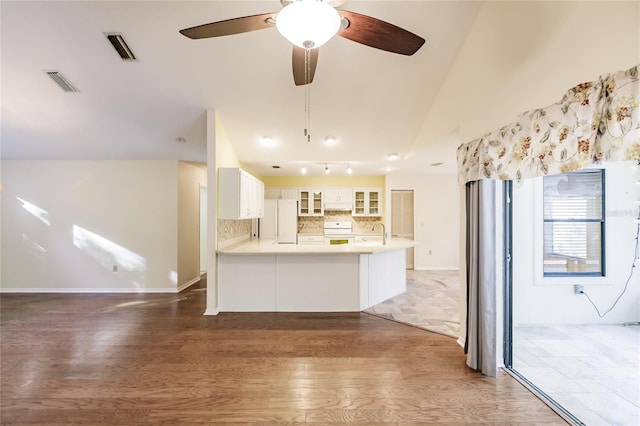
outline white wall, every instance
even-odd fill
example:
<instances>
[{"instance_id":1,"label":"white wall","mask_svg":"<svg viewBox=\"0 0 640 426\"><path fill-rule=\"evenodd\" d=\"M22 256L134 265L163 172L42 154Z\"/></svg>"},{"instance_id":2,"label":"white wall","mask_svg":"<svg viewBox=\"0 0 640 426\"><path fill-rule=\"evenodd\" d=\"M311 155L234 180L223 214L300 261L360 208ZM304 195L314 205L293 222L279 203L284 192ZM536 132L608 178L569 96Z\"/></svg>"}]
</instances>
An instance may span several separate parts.
<instances>
[{"instance_id":1,"label":"white wall","mask_svg":"<svg viewBox=\"0 0 640 426\"><path fill-rule=\"evenodd\" d=\"M520 113L557 102L568 89L582 82L596 80L599 75L629 68L640 63L640 1L485 1L456 60L427 115L414 145L415 149L444 140L453 132L465 143L512 122Z\"/></svg>"},{"instance_id":2,"label":"white wall","mask_svg":"<svg viewBox=\"0 0 640 426\"><path fill-rule=\"evenodd\" d=\"M217 246L217 177L218 139L222 145L222 139L227 140L223 136L222 126L218 126L218 119L214 110L207 110L206 115L207 166L207 244L208 248L206 254L207 276L206 304L205 315L218 315L217 260L217 256L216 252Z\"/></svg>"},{"instance_id":3,"label":"white wall","mask_svg":"<svg viewBox=\"0 0 640 426\"><path fill-rule=\"evenodd\" d=\"M200 190L201 186L206 186L207 175L206 164L195 164L183 162L178 162L178 192L177 197L178 219L178 243L177 247L178 265L178 288L181 289L200 280L200 276Z\"/></svg>"},{"instance_id":4,"label":"white wall","mask_svg":"<svg viewBox=\"0 0 640 426\"><path fill-rule=\"evenodd\" d=\"M208 231L208 220L207 216L208 196L208 190L205 182L205 184L200 187L200 228L199 232L200 236L200 259L199 261L201 274L206 273L207 265L208 237L207 239Z\"/></svg>"},{"instance_id":5,"label":"white wall","mask_svg":"<svg viewBox=\"0 0 640 426\"><path fill-rule=\"evenodd\" d=\"M457 183L457 177L453 174L436 174L402 175L389 174L387 178L386 195L386 217L391 218L391 190L414 190L414 239L421 243L415 247L414 264L414 269L459 269L459 248L460 188Z\"/></svg>"},{"instance_id":6,"label":"white wall","mask_svg":"<svg viewBox=\"0 0 640 426\"><path fill-rule=\"evenodd\" d=\"M413 152L445 146L452 159L459 142L466 143L511 122L523 112L557 102L567 90L579 83L596 79L599 75L629 68L640 63L640 1L578 1L556 2L530 1L485 1L445 81L425 118L412 148ZM461 279L464 284L464 219L460 223L462 245L460 251ZM464 209L463 197L459 205Z\"/></svg>"},{"instance_id":7,"label":"white wall","mask_svg":"<svg viewBox=\"0 0 640 426\"><path fill-rule=\"evenodd\" d=\"M587 324L592 323L617 323L640 320L640 264L636 269L626 292L617 305L608 315L600 319L586 297L574 294L572 285L581 284L602 313L609 308L623 289L625 282L629 276L634 255L638 208L636 201L640 200L640 186L636 184L640 177L638 167L629 162L609 163L605 166L606 252L606 277L543 277L542 268L543 241L542 236L542 178L525 180L520 188L514 184L513 207L513 313L514 325L528 324L567 323Z\"/></svg>"},{"instance_id":8,"label":"white wall","mask_svg":"<svg viewBox=\"0 0 640 426\"><path fill-rule=\"evenodd\" d=\"M72 291L175 292L177 287L177 192L177 161L8 161L1 161L2 198L2 266L0 286L1 291ZM112 271L115 264L118 272Z\"/></svg>"}]
</instances>

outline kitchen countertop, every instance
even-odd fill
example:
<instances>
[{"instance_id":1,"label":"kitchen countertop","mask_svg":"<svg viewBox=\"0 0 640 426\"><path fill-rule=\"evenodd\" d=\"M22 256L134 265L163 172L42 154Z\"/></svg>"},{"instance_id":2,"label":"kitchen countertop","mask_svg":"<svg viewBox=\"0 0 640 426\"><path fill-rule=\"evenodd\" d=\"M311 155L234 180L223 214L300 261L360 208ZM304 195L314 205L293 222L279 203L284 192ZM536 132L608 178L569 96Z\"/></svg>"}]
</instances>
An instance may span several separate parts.
<instances>
[{"instance_id":1,"label":"kitchen countertop","mask_svg":"<svg viewBox=\"0 0 640 426\"><path fill-rule=\"evenodd\" d=\"M387 240L387 244L384 245L378 242L358 243L339 245L308 245L286 244L279 244L274 240L269 240L255 239L240 243L232 246L217 250L217 253L237 255L278 254L355 254L372 254L387 251L413 247L419 243L413 240L401 238L393 238Z\"/></svg>"}]
</instances>

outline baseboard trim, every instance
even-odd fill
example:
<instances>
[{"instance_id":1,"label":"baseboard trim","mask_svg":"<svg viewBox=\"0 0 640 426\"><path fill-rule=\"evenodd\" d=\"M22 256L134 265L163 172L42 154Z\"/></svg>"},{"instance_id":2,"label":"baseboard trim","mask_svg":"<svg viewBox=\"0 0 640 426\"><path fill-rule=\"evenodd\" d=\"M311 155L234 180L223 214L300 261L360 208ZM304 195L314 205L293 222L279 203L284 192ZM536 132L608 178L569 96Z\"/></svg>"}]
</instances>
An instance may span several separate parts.
<instances>
[{"instance_id":1,"label":"baseboard trim","mask_svg":"<svg viewBox=\"0 0 640 426\"><path fill-rule=\"evenodd\" d=\"M178 293L183 291L187 289L189 287L201 281L201 276L197 276L199 277L195 277L187 282L178 287L177 291Z\"/></svg>"},{"instance_id":2,"label":"baseboard trim","mask_svg":"<svg viewBox=\"0 0 640 426\"><path fill-rule=\"evenodd\" d=\"M414 267L414 270L423 271L427 271L431 270L436 271L459 271L459 267Z\"/></svg>"},{"instance_id":3,"label":"baseboard trim","mask_svg":"<svg viewBox=\"0 0 640 426\"><path fill-rule=\"evenodd\" d=\"M214 316L219 314L220 313L218 309L219 308L211 309L207 308L204 313L203 315Z\"/></svg>"},{"instance_id":4,"label":"baseboard trim","mask_svg":"<svg viewBox=\"0 0 640 426\"><path fill-rule=\"evenodd\" d=\"M0 293L23 293L27 294L34 293L32 294L41 293L75 293L79 294L102 293L125 293L129 294L138 293L175 293L177 292L175 288L148 288L140 290L136 289L110 288L88 288L84 289L74 288L1 288Z\"/></svg>"}]
</instances>

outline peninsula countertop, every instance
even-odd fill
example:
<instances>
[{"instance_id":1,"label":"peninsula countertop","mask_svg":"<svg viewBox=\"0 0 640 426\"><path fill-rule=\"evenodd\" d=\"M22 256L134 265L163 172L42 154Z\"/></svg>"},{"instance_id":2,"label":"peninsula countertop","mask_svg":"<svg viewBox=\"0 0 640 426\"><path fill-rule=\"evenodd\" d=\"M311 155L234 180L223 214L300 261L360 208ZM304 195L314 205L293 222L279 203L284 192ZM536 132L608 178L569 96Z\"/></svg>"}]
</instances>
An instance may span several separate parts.
<instances>
[{"instance_id":1,"label":"peninsula countertop","mask_svg":"<svg viewBox=\"0 0 640 426\"><path fill-rule=\"evenodd\" d=\"M287 244L278 244L276 240L266 239L254 239L243 242L224 248L218 249L216 253L238 255L277 254L310 254L314 255L323 254L373 254L388 251L408 248L413 247L419 243L413 240L401 238L389 238L385 245L378 241L368 241L357 243L338 245L309 245Z\"/></svg>"}]
</instances>

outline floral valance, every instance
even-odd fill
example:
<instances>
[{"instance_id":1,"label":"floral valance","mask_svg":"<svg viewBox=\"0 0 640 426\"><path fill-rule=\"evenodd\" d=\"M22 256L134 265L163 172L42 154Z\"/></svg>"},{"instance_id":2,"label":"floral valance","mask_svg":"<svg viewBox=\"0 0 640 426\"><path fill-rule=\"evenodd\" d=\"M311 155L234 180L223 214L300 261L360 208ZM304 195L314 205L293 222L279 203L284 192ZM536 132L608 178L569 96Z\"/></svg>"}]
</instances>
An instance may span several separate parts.
<instances>
[{"instance_id":1,"label":"floral valance","mask_svg":"<svg viewBox=\"0 0 640 426\"><path fill-rule=\"evenodd\" d=\"M567 91L561 101L547 107L526 112L512 123L471 142L462 145L457 149L458 169L458 179L461 184L485 178L492 179L513 180L568 172L586 167L591 164L606 161L640 160L640 84L638 65L630 69L601 76L598 81L583 83Z\"/></svg>"}]
</instances>

